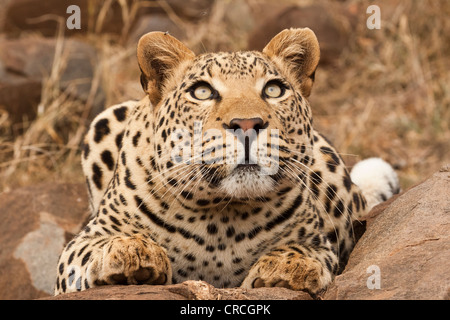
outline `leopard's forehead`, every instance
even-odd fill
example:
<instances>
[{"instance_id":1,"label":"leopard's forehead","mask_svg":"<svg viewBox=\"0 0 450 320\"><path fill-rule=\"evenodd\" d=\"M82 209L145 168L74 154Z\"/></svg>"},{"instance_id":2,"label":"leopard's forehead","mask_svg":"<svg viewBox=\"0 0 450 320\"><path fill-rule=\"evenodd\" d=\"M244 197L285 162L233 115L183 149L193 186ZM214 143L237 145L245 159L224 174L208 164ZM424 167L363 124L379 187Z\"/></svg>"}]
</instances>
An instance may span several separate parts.
<instances>
[{"instance_id":1,"label":"leopard's forehead","mask_svg":"<svg viewBox=\"0 0 450 320\"><path fill-rule=\"evenodd\" d=\"M235 78L258 77L262 77L266 75L273 75L277 76L279 72L276 67L267 56L260 52L254 51L240 51L238 52L223 52L202 54L196 57L189 71L198 76L208 75L209 77L218 76L225 78Z\"/></svg>"}]
</instances>

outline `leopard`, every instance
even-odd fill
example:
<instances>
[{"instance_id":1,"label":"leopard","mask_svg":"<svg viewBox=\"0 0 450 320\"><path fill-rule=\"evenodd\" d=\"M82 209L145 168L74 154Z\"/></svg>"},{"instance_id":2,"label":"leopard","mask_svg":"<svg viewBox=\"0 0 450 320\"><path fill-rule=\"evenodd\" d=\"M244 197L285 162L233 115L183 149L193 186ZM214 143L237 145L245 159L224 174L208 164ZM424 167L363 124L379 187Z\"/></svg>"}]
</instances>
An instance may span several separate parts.
<instances>
[{"instance_id":1,"label":"leopard","mask_svg":"<svg viewBox=\"0 0 450 320\"><path fill-rule=\"evenodd\" d=\"M290 28L275 35L262 51L208 52L196 54L176 38L165 32L150 32L141 37L137 45L137 60L141 73L140 82L146 95L140 100L132 100L107 108L95 117L86 134L80 154L88 191L91 219L63 249L56 268L55 295L107 285L169 285L191 280L204 281L218 288L235 288L283 287L319 297L343 269L355 244L354 222L363 218L371 208L399 191L398 178L393 167L380 158L361 160L355 173L350 173L341 156L329 140L313 128L312 110L308 101L320 58L319 41L310 28Z\"/></svg>"}]
</instances>

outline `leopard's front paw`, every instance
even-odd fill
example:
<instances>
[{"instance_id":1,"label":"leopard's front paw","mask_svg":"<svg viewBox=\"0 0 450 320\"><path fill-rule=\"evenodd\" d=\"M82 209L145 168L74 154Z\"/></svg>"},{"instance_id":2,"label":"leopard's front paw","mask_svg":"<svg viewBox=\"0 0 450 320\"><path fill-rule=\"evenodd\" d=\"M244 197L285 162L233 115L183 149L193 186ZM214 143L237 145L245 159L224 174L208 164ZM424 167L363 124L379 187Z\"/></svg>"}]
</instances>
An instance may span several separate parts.
<instances>
[{"instance_id":1,"label":"leopard's front paw","mask_svg":"<svg viewBox=\"0 0 450 320\"><path fill-rule=\"evenodd\" d=\"M115 284L153 284L155 285L170 284L172 277L172 269L167 255L165 249L139 235L130 237L122 236L115 237L104 246L99 259L94 259L88 269L88 274L91 281L94 285Z\"/></svg>"},{"instance_id":2,"label":"leopard's front paw","mask_svg":"<svg viewBox=\"0 0 450 320\"><path fill-rule=\"evenodd\" d=\"M299 291L306 291L315 296L325 289L330 283L333 277L330 271L326 268L317 260L313 258L307 257L301 254L291 250L280 249L262 257L252 266L249 273L242 283L241 287L245 288L272 287L283 287Z\"/></svg>"}]
</instances>

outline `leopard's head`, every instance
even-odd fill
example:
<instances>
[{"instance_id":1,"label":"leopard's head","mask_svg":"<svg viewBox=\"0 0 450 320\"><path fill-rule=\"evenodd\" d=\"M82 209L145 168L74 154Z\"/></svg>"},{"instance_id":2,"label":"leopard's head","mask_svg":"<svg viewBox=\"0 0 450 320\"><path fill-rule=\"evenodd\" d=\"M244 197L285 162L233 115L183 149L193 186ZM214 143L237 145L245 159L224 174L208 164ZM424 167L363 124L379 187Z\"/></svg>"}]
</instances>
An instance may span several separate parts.
<instances>
[{"instance_id":1,"label":"leopard's head","mask_svg":"<svg viewBox=\"0 0 450 320\"><path fill-rule=\"evenodd\" d=\"M261 52L249 51L228 53L222 52L196 55L178 40L165 33L153 32L142 37L138 45L138 61L142 72L141 83L151 102L154 115L154 166L167 189L184 201L190 201L199 206L205 207L233 202L237 203L251 199L264 199L277 192L300 185L299 179L303 179L301 167L307 167L312 161L313 132L310 107L306 99L310 94L320 54L317 38L309 28L284 30L274 37Z\"/></svg>"}]
</instances>

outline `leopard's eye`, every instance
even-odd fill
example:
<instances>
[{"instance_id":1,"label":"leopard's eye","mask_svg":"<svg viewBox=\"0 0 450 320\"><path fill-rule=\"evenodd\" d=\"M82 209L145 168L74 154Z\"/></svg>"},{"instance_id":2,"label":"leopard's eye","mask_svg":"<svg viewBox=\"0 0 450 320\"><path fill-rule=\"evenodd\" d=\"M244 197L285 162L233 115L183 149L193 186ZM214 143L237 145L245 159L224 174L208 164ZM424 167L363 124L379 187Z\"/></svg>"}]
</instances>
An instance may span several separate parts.
<instances>
[{"instance_id":1,"label":"leopard's eye","mask_svg":"<svg viewBox=\"0 0 450 320\"><path fill-rule=\"evenodd\" d=\"M265 97L272 98L278 98L284 95L285 89L283 86L276 81L271 81L267 83L263 90L263 93Z\"/></svg>"},{"instance_id":2,"label":"leopard's eye","mask_svg":"<svg viewBox=\"0 0 450 320\"><path fill-rule=\"evenodd\" d=\"M211 99L213 96L213 90L209 85L205 84L201 84L192 89L191 92L191 94L193 98L200 100L204 100Z\"/></svg>"}]
</instances>

